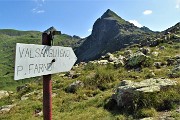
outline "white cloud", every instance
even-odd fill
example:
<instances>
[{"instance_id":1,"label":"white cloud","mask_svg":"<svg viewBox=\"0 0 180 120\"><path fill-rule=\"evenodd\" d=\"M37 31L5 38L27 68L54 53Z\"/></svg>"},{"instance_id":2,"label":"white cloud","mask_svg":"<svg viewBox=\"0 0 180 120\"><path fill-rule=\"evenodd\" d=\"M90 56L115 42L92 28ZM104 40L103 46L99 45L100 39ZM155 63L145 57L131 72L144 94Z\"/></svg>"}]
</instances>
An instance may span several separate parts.
<instances>
[{"instance_id":1,"label":"white cloud","mask_svg":"<svg viewBox=\"0 0 180 120\"><path fill-rule=\"evenodd\" d=\"M87 30L89 31L87 32L91 32L92 30L92 28L91 28Z\"/></svg>"},{"instance_id":2,"label":"white cloud","mask_svg":"<svg viewBox=\"0 0 180 120\"><path fill-rule=\"evenodd\" d=\"M43 11L43 6L45 2L45 0L33 0L34 4L35 2L36 7L32 9L32 12L35 13L44 13L45 11L44 9Z\"/></svg>"},{"instance_id":3,"label":"white cloud","mask_svg":"<svg viewBox=\"0 0 180 120\"><path fill-rule=\"evenodd\" d=\"M180 0L176 0L176 6L175 6L178 10L180 7Z\"/></svg>"},{"instance_id":4,"label":"white cloud","mask_svg":"<svg viewBox=\"0 0 180 120\"><path fill-rule=\"evenodd\" d=\"M146 10L142 13L145 15L147 15L152 14L152 10Z\"/></svg>"},{"instance_id":5,"label":"white cloud","mask_svg":"<svg viewBox=\"0 0 180 120\"><path fill-rule=\"evenodd\" d=\"M35 13L44 13L46 11L42 10L39 10Z\"/></svg>"},{"instance_id":6,"label":"white cloud","mask_svg":"<svg viewBox=\"0 0 180 120\"><path fill-rule=\"evenodd\" d=\"M138 21L134 20L130 20L128 21L138 27L143 27Z\"/></svg>"}]
</instances>

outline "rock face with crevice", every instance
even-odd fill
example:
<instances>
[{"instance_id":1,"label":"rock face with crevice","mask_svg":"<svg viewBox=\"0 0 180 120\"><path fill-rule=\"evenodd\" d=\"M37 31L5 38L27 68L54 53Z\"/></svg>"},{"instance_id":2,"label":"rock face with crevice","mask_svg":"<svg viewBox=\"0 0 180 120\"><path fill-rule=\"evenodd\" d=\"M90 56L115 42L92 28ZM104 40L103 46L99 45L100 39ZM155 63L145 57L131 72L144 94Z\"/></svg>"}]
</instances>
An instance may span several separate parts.
<instances>
[{"instance_id":1,"label":"rock face with crevice","mask_svg":"<svg viewBox=\"0 0 180 120\"><path fill-rule=\"evenodd\" d=\"M151 79L147 79L140 82L134 82L129 80L125 80L121 81L119 85L116 89L114 94L112 96L112 100L113 98L116 102L118 106L126 106L127 103L128 105L128 101L133 101L131 100L135 94L142 93L147 93L158 92L164 89L168 89L171 85L172 86L176 85L176 81L173 81L169 79L164 79L160 78L156 79L152 78Z\"/></svg>"},{"instance_id":2,"label":"rock face with crevice","mask_svg":"<svg viewBox=\"0 0 180 120\"><path fill-rule=\"evenodd\" d=\"M101 16L101 17L96 20L93 26L92 34L86 38L82 44L77 48L75 52L77 56L78 60L78 62L94 60L99 58L109 52L111 52L111 53L125 47L138 42L141 40L143 40L145 36L148 36L148 34L146 34L146 31L144 31L125 20L120 17L115 13L109 9Z\"/></svg>"}]
</instances>

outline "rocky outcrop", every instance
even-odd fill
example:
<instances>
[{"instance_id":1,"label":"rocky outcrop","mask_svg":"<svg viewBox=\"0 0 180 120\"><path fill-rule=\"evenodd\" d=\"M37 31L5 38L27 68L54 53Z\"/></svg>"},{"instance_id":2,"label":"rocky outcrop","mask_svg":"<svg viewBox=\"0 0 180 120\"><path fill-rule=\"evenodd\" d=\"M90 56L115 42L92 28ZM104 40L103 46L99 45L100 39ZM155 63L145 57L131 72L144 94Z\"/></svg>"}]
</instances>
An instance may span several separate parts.
<instances>
[{"instance_id":1,"label":"rocky outcrop","mask_svg":"<svg viewBox=\"0 0 180 120\"><path fill-rule=\"evenodd\" d=\"M76 49L75 52L77 56L78 60L78 62L85 61L87 62L88 61L100 58L101 56L107 54L105 53L111 52L111 53L125 47L135 43L137 43L141 40L145 38L145 34L141 34L146 32L144 31L118 16L117 14L112 11L108 9L99 19L97 19L93 26L92 34L85 39L81 46ZM147 33L146 37L148 35Z\"/></svg>"},{"instance_id":2,"label":"rocky outcrop","mask_svg":"<svg viewBox=\"0 0 180 120\"><path fill-rule=\"evenodd\" d=\"M125 106L129 104L129 102L132 102L132 100L135 94L137 95L139 93L145 93L143 94L147 93L158 92L164 89L168 89L170 85L171 86L172 86L176 85L176 81L173 81L169 79L164 79L158 78L160 79L156 79L150 78L152 79L147 79L140 82L134 82L129 80L125 80L121 81L119 85L116 89L114 94L112 96L112 100L113 98L116 102L118 106Z\"/></svg>"}]
</instances>

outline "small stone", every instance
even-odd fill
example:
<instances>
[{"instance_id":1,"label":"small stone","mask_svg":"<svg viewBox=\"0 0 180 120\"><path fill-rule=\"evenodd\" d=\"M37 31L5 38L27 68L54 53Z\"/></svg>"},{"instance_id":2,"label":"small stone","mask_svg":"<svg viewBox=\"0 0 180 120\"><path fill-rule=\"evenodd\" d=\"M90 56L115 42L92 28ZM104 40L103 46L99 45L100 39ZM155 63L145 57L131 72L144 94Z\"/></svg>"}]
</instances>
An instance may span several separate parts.
<instances>
[{"instance_id":1,"label":"small stone","mask_svg":"<svg viewBox=\"0 0 180 120\"><path fill-rule=\"evenodd\" d=\"M161 68L161 64L163 63L160 62L154 62L154 66L158 69Z\"/></svg>"},{"instance_id":2,"label":"small stone","mask_svg":"<svg viewBox=\"0 0 180 120\"><path fill-rule=\"evenodd\" d=\"M2 90L0 92L0 99L6 97L10 96L9 95L8 91Z\"/></svg>"},{"instance_id":3,"label":"small stone","mask_svg":"<svg viewBox=\"0 0 180 120\"><path fill-rule=\"evenodd\" d=\"M129 57L134 53L130 50L126 50L124 53L125 58L126 57Z\"/></svg>"},{"instance_id":4,"label":"small stone","mask_svg":"<svg viewBox=\"0 0 180 120\"><path fill-rule=\"evenodd\" d=\"M159 50L164 50L165 48L165 46L161 46L160 45Z\"/></svg>"},{"instance_id":5,"label":"small stone","mask_svg":"<svg viewBox=\"0 0 180 120\"><path fill-rule=\"evenodd\" d=\"M9 105L1 106L0 109L0 114L9 112L15 105L16 107L16 104L12 104L14 105Z\"/></svg>"},{"instance_id":6,"label":"small stone","mask_svg":"<svg viewBox=\"0 0 180 120\"><path fill-rule=\"evenodd\" d=\"M71 84L66 88L66 92L71 93L75 93L76 92L78 88L83 87L84 87L84 83L80 81L76 81Z\"/></svg>"},{"instance_id":7,"label":"small stone","mask_svg":"<svg viewBox=\"0 0 180 120\"><path fill-rule=\"evenodd\" d=\"M140 50L143 54L147 55L150 54L150 49L148 48L140 48Z\"/></svg>"},{"instance_id":8,"label":"small stone","mask_svg":"<svg viewBox=\"0 0 180 120\"><path fill-rule=\"evenodd\" d=\"M18 86L16 89L16 91L19 92L26 89L29 89L29 85L28 84L24 84L26 85Z\"/></svg>"},{"instance_id":9,"label":"small stone","mask_svg":"<svg viewBox=\"0 0 180 120\"><path fill-rule=\"evenodd\" d=\"M108 62L108 60L99 60L97 63L101 65L106 65Z\"/></svg>"},{"instance_id":10,"label":"small stone","mask_svg":"<svg viewBox=\"0 0 180 120\"><path fill-rule=\"evenodd\" d=\"M152 52L152 55L156 57L160 54L157 52Z\"/></svg>"},{"instance_id":11,"label":"small stone","mask_svg":"<svg viewBox=\"0 0 180 120\"><path fill-rule=\"evenodd\" d=\"M42 110L41 109L37 109L34 111L35 117L42 116L43 114Z\"/></svg>"}]
</instances>

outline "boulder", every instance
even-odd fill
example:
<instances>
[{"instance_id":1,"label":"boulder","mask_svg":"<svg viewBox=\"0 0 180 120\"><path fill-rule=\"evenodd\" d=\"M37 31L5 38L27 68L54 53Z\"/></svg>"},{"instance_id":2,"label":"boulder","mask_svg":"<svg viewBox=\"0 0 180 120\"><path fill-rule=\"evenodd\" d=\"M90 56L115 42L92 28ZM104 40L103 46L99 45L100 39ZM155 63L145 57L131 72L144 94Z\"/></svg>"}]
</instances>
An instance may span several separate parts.
<instances>
[{"instance_id":1,"label":"boulder","mask_svg":"<svg viewBox=\"0 0 180 120\"><path fill-rule=\"evenodd\" d=\"M19 92L23 90L29 89L29 85L28 84L24 84L26 85L18 86L16 89L16 91Z\"/></svg>"},{"instance_id":2,"label":"boulder","mask_svg":"<svg viewBox=\"0 0 180 120\"><path fill-rule=\"evenodd\" d=\"M109 62L113 62L117 60L117 58L113 56L110 56L108 60Z\"/></svg>"},{"instance_id":3,"label":"boulder","mask_svg":"<svg viewBox=\"0 0 180 120\"><path fill-rule=\"evenodd\" d=\"M118 60L114 62L114 67L117 68L121 67L125 65L123 61L122 60Z\"/></svg>"},{"instance_id":4,"label":"boulder","mask_svg":"<svg viewBox=\"0 0 180 120\"><path fill-rule=\"evenodd\" d=\"M70 93L74 93L78 90L77 89L84 86L84 83L80 81L76 81L71 84L66 88L66 92Z\"/></svg>"},{"instance_id":5,"label":"boulder","mask_svg":"<svg viewBox=\"0 0 180 120\"><path fill-rule=\"evenodd\" d=\"M109 53L107 53L104 57L100 57L104 59L104 60L108 60L109 62L113 62L118 59L116 57L115 58L113 54Z\"/></svg>"},{"instance_id":6,"label":"boulder","mask_svg":"<svg viewBox=\"0 0 180 120\"><path fill-rule=\"evenodd\" d=\"M127 61L126 65L129 67L140 67L143 62L149 57L145 55L141 52L137 52L137 53L132 54L132 57L131 55Z\"/></svg>"},{"instance_id":7,"label":"boulder","mask_svg":"<svg viewBox=\"0 0 180 120\"><path fill-rule=\"evenodd\" d=\"M0 99L6 97L10 96L9 95L8 91L2 90L0 90Z\"/></svg>"},{"instance_id":8,"label":"boulder","mask_svg":"<svg viewBox=\"0 0 180 120\"><path fill-rule=\"evenodd\" d=\"M169 79L156 78L158 79L150 78L152 79L147 79L140 82L135 82L128 80L124 80L120 82L119 86L115 89L115 93L112 95L112 99L116 101L117 105L121 107L124 106L128 105L130 101L131 103L133 98L133 97L135 94L142 93L147 93L158 92L162 90L167 89L170 87L168 86L173 86L177 84L176 81L173 81Z\"/></svg>"},{"instance_id":9,"label":"boulder","mask_svg":"<svg viewBox=\"0 0 180 120\"><path fill-rule=\"evenodd\" d=\"M167 61L167 65L176 65L180 64L180 55L177 55L171 58L168 58Z\"/></svg>"},{"instance_id":10,"label":"boulder","mask_svg":"<svg viewBox=\"0 0 180 120\"><path fill-rule=\"evenodd\" d=\"M114 55L110 53L106 53L104 57L104 58L108 58Z\"/></svg>"},{"instance_id":11,"label":"boulder","mask_svg":"<svg viewBox=\"0 0 180 120\"><path fill-rule=\"evenodd\" d=\"M70 70L72 71L68 71L65 76L67 76L73 79L74 79L80 76L82 74L78 73L75 73L77 72Z\"/></svg>"},{"instance_id":12,"label":"boulder","mask_svg":"<svg viewBox=\"0 0 180 120\"><path fill-rule=\"evenodd\" d=\"M100 60L96 63L103 65L106 65L108 62L108 60Z\"/></svg>"},{"instance_id":13,"label":"boulder","mask_svg":"<svg viewBox=\"0 0 180 120\"><path fill-rule=\"evenodd\" d=\"M8 113L14 106L16 106L14 103L13 105L9 105L1 106L0 109L0 114L4 113Z\"/></svg>"},{"instance_id":14,"label":"boulder","mask_svg":"<svg viewBox=\"0 0 180 120\"><path fill-rule=\"evenodd\" d=\"M157 69L161 68L162 64L161 62L154 62L154 65Z\"/></svg>"},{"instance_id":15,"label":"boulder","mask_svg":"<svg viewBox=\"0 0 180 120\"><path fill-rule=\"evenodd\" d=\"M176 63L175 59L170 58L168 59L167 60L167 64L168 66L173 65Z\"/></svg>"},{"instance_id":16,"label":"boulder","mask_svg":"<svg viewBox=\"0 0 180 120\"><path fill-rule=\"evenodd\" d=\"M142 118L138 120L156 120L152 117L145 117L147 118Z\"/></svg>"},{"instance_id":17,"label":"boulder","mask_svg":"<svg viewBox=\"0 0 180 120\"><path fill-rule=\"evenodd\" d=\"M43 113L41 109L39 108L35 110L34 113L35 117L42 116L43 116Z\"/></svg>"},{"instance_id":18,"label":"boulder","mask_svg":"<svg viewBox=\"0 0 180 120\"><path fill-rule=\"evenodd\" d=\"M173 69L172 68L171 73L170 73L167 75L171 78L176 78L180 77L180 64L176 65L175 65Z\"/></svg>"},{"instance_id":19,"label":"boulder","mask_svg":"<svg viewBox=\"0 0 180 120\"><path fill-rule=\"evenodd\" d=\"M35 91L28 93L22 96L21 99L21 100L25 100L29 99L30 96L35 94L37 92Z\"/></svg>"},{"instance_id":20,"label":"boulder","mask_svg":"<svg viewBox=\"0 0 180 120\"><path fill-rule=\"evenodd\" d=\"M164 50L165 48L165 46L161 46L160 45L159 50Z\"/></svg>"},{"instance_id":21,"label":"boulder","mask_svg":"<svg viewBox=\"0 0 180 120\"><path fill-rule=\"evenodd\" d=\"M117 59L120 60L125 61L126 60L124 56L120 55L119 55Z\"/></svg>"},{"instance_id":22,"label":"boulder","mask_svg":"<svg viewBox=\"0 0 180 120\"><path fill-rule=\"evenodd\" d=\"M156 57L160 54L157 52L152 52L152 54L155 58Z\"/></svg>"},{"instance_id":23,"label":"boulder","mask_svg":"<svg viewBox=\"0 0 180 120\"><path fill-rule=\"evenodd\" d=\"M127 58L129 57L133 54L132 50L127 50L124 52L124 56Z\"/></svg>"},{"instance_id":24,"label":"boulder","mask_svg":"<svg viewBox=\"0 0 180 120\"><path fill-rule=\"evenodd\" d=\"M148 48L140 48L140 50L143 54L147 55L150 54L150 49Z\"/></svg>"}]
</instances>

